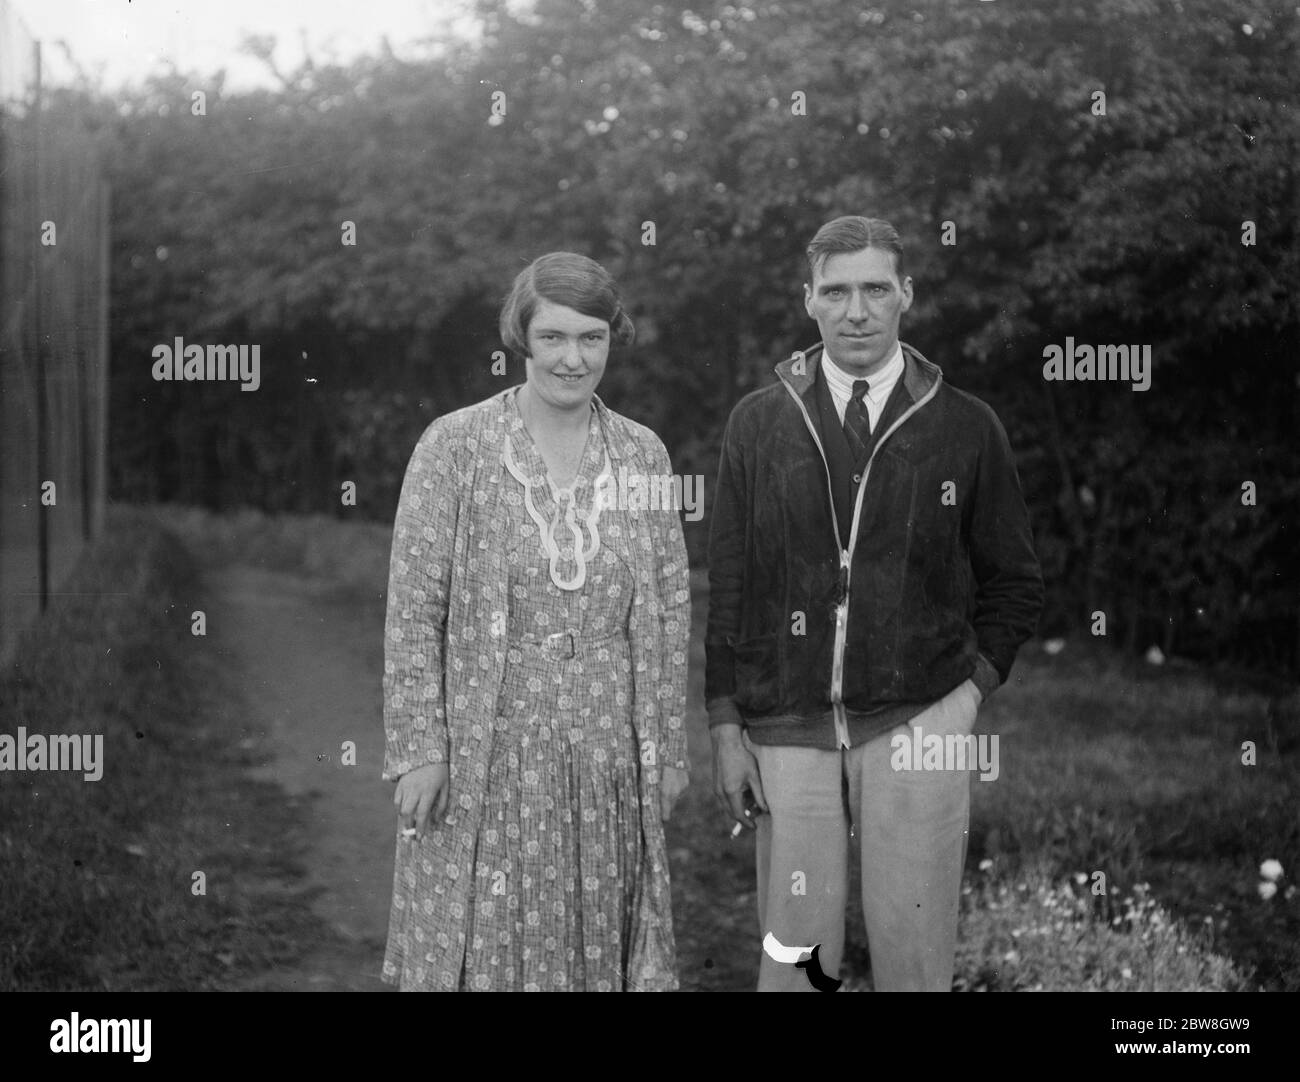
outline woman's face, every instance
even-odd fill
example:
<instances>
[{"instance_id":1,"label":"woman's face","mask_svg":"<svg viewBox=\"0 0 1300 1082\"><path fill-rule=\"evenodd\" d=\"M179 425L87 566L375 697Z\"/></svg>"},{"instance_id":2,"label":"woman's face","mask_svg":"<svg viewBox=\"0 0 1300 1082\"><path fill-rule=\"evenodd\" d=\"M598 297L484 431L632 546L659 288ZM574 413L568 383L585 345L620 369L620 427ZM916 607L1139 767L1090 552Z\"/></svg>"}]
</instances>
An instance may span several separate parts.
<instances>
[{"instance_id":1,"label":"woman's face","mask_svg":"<svg viewBox=\"0 0 1300 1082\"><path fill-rule=\"evenodd\" d=\"M610 347L610 328L607 321L583 314L571 308L540 299L528 327L526 367L528 383L536 396L554 408L565 410L587 407L604 371Z\"/></svg>"}]
</instances>

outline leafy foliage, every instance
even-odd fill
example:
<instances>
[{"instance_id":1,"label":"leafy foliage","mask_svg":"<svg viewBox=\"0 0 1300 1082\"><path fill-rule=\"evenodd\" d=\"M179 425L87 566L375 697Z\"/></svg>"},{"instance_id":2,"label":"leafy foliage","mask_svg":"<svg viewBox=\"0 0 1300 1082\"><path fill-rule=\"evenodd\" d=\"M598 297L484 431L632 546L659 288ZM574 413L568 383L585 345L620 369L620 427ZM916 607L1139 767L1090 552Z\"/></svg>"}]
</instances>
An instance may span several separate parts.
<instances>
[{"instance_id":1,"label":"leafy foliage","mask_svg":"<svg viewBox=\"0 0 1300 1082\"><path fill-rule=\"evenodd\" d=\"M1295 7L1183 0L1057 0L1029 5L883 0L867 7L817 0L723 4L479 0L480 37L414 63L383 54L340 69L307 62L272 91L228 95L219 76L155 78L125 102L89 104L114 169L114 486L119 495L305 510L336 508L341 478L357 479L366 514L387 518L418 423L523 378L514 360L505 379L491 373L496 307L516 270L544 250L574 248L605 262L623 284L639 343L612 363L601 395L662 434L680 472L711 475L725 415L743 392L770 380L772 365L817 336L802 310L803 247L819 223L839 213L873 213L900 226L918 293L904 336L1000 413L1016 447L1051 591L1044 631L1080 629L1098 609L1124 644L1294 669L1300 654L1292 541L1300 495L1295 429L1297 315ZM148 351L180 334L193 341L262 343L262 391L153 383ZM1042 349L1072 336L1079 343L1149 344L1153 385L1044 382ZM192 114L193 90L207 91L206 116ZM356 246L341 244L343 222L356 224ZM1255 483L1257 505L1242 504L1243 482ZM1254 222L1256 244L1243 245L1243 222Z\"/></svg>"}]
</instances>

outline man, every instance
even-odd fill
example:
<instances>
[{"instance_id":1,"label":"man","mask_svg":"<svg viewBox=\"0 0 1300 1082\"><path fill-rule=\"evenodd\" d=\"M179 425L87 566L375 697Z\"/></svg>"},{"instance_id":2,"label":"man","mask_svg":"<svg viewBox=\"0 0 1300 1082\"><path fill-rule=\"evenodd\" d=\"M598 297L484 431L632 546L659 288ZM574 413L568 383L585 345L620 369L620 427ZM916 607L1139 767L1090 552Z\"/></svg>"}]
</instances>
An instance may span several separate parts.
<instances>
[{"instance_id":1,"label":"man","mask_svg":"<svg viewBox=\"0 0 1300 1082\"><path fill-rule=\"evenodd\" d=\"M902 274L899 234L883 220L846 216L823 225L806 250L812 279L804 287L805 309L821 331L821 342L776 366L779 382L747 395L733 410L724 435L710 536L706 693L714 755L715 790L737 822L756 828L759 921L765 942L806 949L821 943L818 961L827 977L836 979L843 950L850 824L861 847L863 906L876 990L950 990L971 783L967 770L892 769L891 735L914 725L928 734L964 738L974 726L978 704L1006 679L1018 648L1034 631L1041 606L1042 581L1007 434L988 405L944 382L941 369L898 340L900 318L913 302L912 280ZM760 965L759 990L810 990L808 970L765 948Z\"/></svg>"}]
</instances>

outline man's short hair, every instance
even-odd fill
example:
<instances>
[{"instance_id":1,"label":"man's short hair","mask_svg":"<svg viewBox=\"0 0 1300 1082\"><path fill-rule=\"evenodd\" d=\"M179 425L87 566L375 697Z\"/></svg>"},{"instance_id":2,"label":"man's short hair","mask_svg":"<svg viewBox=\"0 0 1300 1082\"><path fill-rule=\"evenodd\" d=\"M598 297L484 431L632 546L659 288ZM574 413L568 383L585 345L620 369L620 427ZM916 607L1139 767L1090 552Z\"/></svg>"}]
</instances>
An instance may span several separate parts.
<instances>
[{"instance_id":1,"label":"man's short hair","mask_svg":"<svg viewBox=\"0 0 1300 1082\"><path fill-rule=\"evenodd\" d=\"M902 262L902 242L897 230L888 222L882 219L857 216L841 216L821 226L806 249L810 272L814 276L830 255L855 252L868 248L882 249L893 253L895 270L901 282L903 277Z\"/></svg>"},{"instance_id":2,"label":"man's short hair","mask_svg":"<svg viewBox=\"0 0 1300 1082\"><path fill-rule=\"evenodd\" d=\"M520 357L528 356L527 331L541 299L573 309L585 315L604 320L610 324L611 343L620 346L630 345L636 336L633 323L623 310L618 289L612 277L600 264L585 256L570 252L552 252L539 257L518 274L500 312L499 329L503 344Z\"/></svg>"}]
</instances>

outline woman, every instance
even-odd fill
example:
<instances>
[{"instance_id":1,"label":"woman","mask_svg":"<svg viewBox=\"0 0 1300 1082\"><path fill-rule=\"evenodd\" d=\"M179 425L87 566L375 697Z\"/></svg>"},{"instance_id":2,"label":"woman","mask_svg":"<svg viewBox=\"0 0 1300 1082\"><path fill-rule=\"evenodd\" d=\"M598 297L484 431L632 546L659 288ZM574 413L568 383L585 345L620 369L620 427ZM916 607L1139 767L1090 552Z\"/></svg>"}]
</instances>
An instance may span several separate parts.
<instances>
[{"instance_id":1,"label":"woman","mask_svg":"<svg viewBox=\"0 0 1300 1082\"><path fill-rule=\"evenodd\" d=\"M685 678L690 616L688 570L678 515L614 496L612 479L668 477L672 470L662 442L648 429L609 410L595 394L612 344L629 345L635 333L608 272L584 256L560 252L540 257L517 277L499 318L503 343L526 359L526 383L433 421L412 453L397 510L390 568L385 661L386 779L395 780L400 825L384 979L406 990L670 990L677 987L663 819L686 785Z\"/></svg>"}]
</instances>

